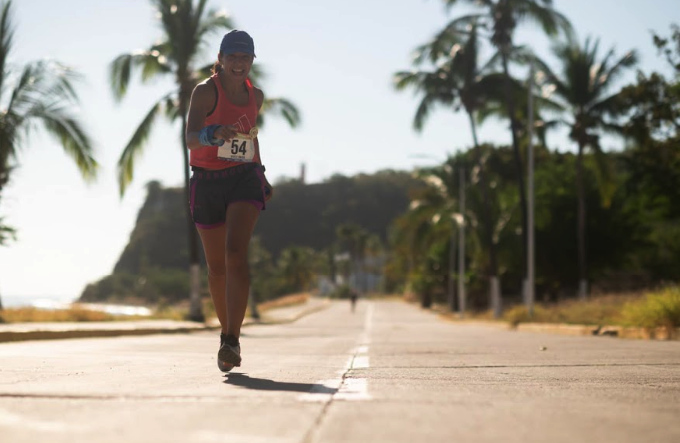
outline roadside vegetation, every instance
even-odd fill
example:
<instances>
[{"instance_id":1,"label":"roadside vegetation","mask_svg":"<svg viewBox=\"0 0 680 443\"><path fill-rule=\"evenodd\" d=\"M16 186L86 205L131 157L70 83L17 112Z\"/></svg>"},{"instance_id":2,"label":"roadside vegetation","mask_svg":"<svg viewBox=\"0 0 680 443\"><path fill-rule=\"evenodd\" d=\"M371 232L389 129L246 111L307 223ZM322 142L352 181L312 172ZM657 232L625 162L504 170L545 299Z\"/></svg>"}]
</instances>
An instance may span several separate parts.
<instances>
[{"instance_id":1,"label":"roadside vegetation","mask_svg":"<svg viewBox=\"0 0 680 443\"><path fill-rule=\"evenodd\" d=\"M190 308L188 301L173 305L156 305L151 316L131 315L116 315L88 308L75 304L66 309L55 309L49 310L30 307L6 308L0 312L0 323L49 322L91 322L145 320L171 320L182 321L186 319ZM283 296L276 299L266 301L257 305L257 311L261 313L274 309L294 306L306 303L311 295L310 293L296 293ZM203 308L208 320L216 317L213 304L209 298L203 298ZM250 306L246 313L246 317L252 316Z\"/></svg>"},{"instance_id":2,"label":"roadside vegetation","mask_svg":"<svg viewBox=\"0 0 680 443\"><path fill-rule=\"evenodd\" d=\"M634 293L614 294L594 296L587 301L575 300L569 300L561 303L543 304L536 305L532 317L524 306L517 306L507 310L503 316L504 320L515 326L521 323L531 322L544 323L558 323L601 326L617 326L650 328L665 327L680 328L680 287L676 286L645 293Z\"/></svg>"}]
</instances>

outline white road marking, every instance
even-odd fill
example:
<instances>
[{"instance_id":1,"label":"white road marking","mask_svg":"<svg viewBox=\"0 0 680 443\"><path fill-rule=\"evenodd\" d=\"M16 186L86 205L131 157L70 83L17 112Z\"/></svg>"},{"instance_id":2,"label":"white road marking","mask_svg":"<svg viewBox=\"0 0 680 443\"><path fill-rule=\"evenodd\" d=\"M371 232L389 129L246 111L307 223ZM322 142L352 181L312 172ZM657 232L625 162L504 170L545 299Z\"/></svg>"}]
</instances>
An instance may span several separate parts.
<instances>
[{"instance_id":1,"label":"white road marking","mask_svg":"<svg viewBox=\"0 0 680 443\"><path fill-rule=\"evenodd\" d=\"M368 392L368 381L363 378L347 378L338 392L333 397L334 400L344 400L348 401L367 400L371 398Z\"/></svg>"},{"instance_id":2,"label":"white road marking","mask_svg":"<svg viewBox=\"0 0 680 443\"><path fill-rule=\"evenodd\" d=\"M368 400L372 397L368 393L368 380L364 378L355 378L351 377L351 371L358 369L368 369L370 366L368 353L369 353L370 336L372 329L373 310L374 304L369 304L367 309L364 323L364 327L359 340L359 346L353 349L350 357L342 370L338 371L340 378L329 380L324 380L317 382L310 392L300 395L297 400L308 402L329 402L333 400L352 401L363 401Z\"/></svg>"},{"instance_id":3,"label":"white road marking","mask_svg":"<svg viewBox=\"0 0 680 443\"><path fill-rule=\"evenodd\" d=\"M369 357L367 356L356 356L354 359L351 370L352 369L368 369L369 367Z\"/></svg>"}]
</instances>

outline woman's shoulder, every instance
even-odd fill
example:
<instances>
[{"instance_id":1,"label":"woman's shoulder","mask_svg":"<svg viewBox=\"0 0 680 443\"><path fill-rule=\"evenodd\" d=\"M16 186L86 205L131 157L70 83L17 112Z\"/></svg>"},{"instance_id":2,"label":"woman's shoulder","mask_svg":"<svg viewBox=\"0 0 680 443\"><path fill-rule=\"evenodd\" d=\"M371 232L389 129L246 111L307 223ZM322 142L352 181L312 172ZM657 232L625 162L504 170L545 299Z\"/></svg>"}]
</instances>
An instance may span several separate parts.
<instances>
[{"instance_id":1,"label":"woman's shoulder","mask_svg":"<svg viewBox=\"0 0 680 443\"><path fill-rule=\"evenodd\" d=\"M209 100L214 101L216 92L216 88L214 82L212 78L208 78L203 81L197 84L194 89L193 94L193 99L204 100Z\"/></svg>"},{"instance_id":2,"label":"woman's shoulder","mask_svg":"<svg viewBox=\"0 0 680 443\"><path fill-rule=\"evenodd\" d=\"M215 83L212 77L209 77L199 83L195 86L195 91L211 90L214 91L215 89Z\"/></svg>"}]
</instances>

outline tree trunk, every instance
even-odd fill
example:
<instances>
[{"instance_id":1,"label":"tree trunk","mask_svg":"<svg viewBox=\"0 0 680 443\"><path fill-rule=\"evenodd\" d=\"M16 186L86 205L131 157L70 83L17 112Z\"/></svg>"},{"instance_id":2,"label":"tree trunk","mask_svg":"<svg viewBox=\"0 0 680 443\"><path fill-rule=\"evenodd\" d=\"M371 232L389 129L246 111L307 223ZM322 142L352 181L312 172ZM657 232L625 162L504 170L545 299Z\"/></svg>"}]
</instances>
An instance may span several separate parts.
<instances>
[{"instance_id":1,"label":"tree trunk","mask_svg":"<svg viewBox=\"0 0 680 443\"><path fill-rule=\"evenodd\" d=\"M489 193L489 185L482 160L482 155L477 136L476 126L472 112L467 111L471 127L475 153L476 161L479 167L479 181L482 189L483 207L483 222L485 226L484 231L485 239L489 253L488 281L489 299L489 303L496 317L500 315L500 295L498 289L498 280L497 276L498 272L497 257L495 245L493 238L493 227L491 211L491 205Z\"/></svg>"},{"instance_id":2,"label":"tree trunk","mask_svg":"<svg viewBox=\"0 0 680 443\"><path fill-rule=\"evenodd\" d=\"M200 268L197 233L192 217L189 203L190 199L189 154L185 134L185 130L187 122L187 107L183 92L181 90L179 108L182 119L181 136L183 149L184 171L184 184L185 210L188 232L187 230L188 238L189 256L190 262L189 266L190 280L190 304L189 319L193 321L201 322L205 320L202 310L200 291Z\"/></svg>"},{"instance_id":3,"label":"tree trunk","mask_svg":"<svg viewBox=\"0 0 680 443\"><path fill-rule=\"evenodd\" d=\"M456 235L457 231L455 222L454 221L451 231L450 235L449 250L449 259L448 292L447 296L448 298L448 302L451 312L456 312L458 307L457 308L457 303L455 291L455 264L456 242Z\"/></svg>"},{"instance_id":4,"label":"tree trunk","mask_svg":"<svg viewBox=\"0 0 680 443\"><path fill-rule=\"evenodd\" d=\"M586 223L586 211L583 166L583 152L586 144L579 140L579 147L577 159L577 174L578 212L577 216L578 232L578 262L579 280L578 295L579 299L584 300L587 298L586 255L586 241L585 237Z\"/></svg>"},{"instance_id":5,"label":"tree trunk","mask_svg":"<svg viewBox=\"0 0 680 443\"><path fill-rule=\"evenodd\" d=\"M333 285L335 285L337 280L337 272L335 260L335 249L331 246L328 250L328 259L330 279Z\"/></svg>"},{"instance_id":6,"label":"tree trunk","mask_svg":"<svg viewBox=\"0 0 680 443\"><path fill-rule=\"evenodd\" d=\"M514 100L512 96L511 85L508 66L507 49L501 48L502 61L504 76L504 83L507 109L511 123L511 127L513 150L519 190L522 216L522 259L521 263L527 263L527 215L528 213L521 155L517 131L517 124L515 114L515 107Z\"/></svg>"}]
</instances>

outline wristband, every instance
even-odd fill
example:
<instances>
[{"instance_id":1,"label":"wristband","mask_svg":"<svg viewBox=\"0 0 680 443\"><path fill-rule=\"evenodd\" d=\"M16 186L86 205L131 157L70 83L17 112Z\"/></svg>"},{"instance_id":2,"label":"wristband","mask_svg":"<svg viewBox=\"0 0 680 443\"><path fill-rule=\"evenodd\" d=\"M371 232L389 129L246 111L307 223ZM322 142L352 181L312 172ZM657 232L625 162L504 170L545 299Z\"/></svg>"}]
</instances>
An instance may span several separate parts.
<instances>
[{"instance_id":1,"label":"wristband","mask_svg":"<svg viewBox=\"0 0 680 443\"><path fill-rule=\"evenodd\" d=\"M201 130L199 133L199 141L201 145L208 146L221 146L224 142L224 140L220 139L219 140L214 138L214 133L220 125L214 124L215 125L210 125L203 128Z\"/></svg>"}]
</instances>

